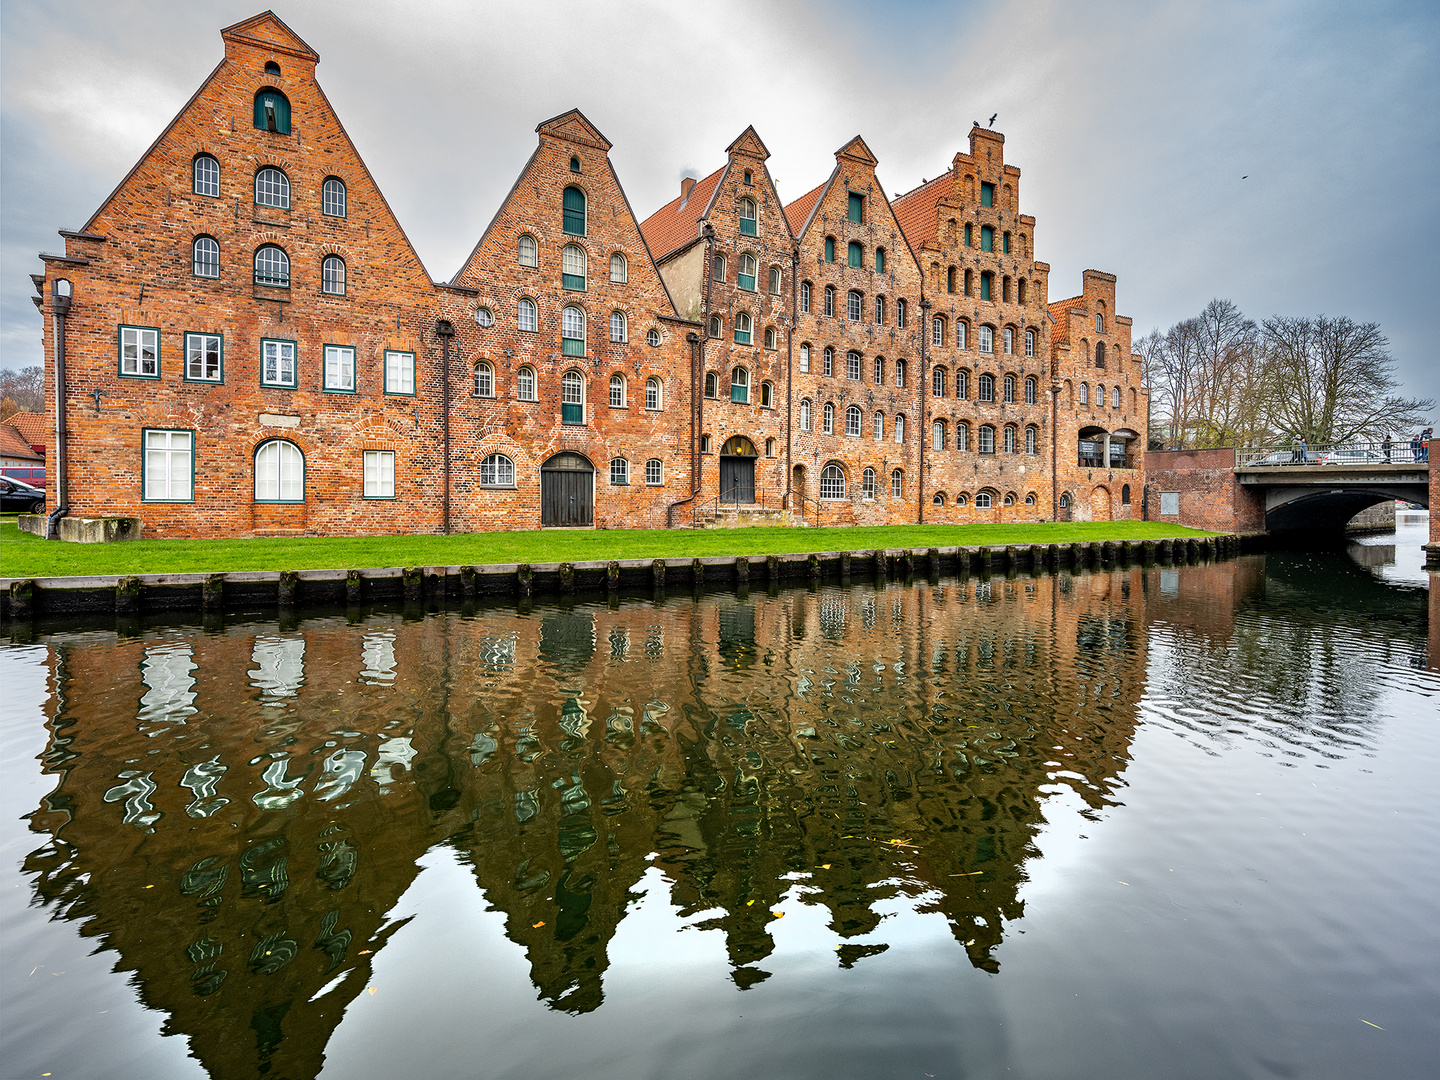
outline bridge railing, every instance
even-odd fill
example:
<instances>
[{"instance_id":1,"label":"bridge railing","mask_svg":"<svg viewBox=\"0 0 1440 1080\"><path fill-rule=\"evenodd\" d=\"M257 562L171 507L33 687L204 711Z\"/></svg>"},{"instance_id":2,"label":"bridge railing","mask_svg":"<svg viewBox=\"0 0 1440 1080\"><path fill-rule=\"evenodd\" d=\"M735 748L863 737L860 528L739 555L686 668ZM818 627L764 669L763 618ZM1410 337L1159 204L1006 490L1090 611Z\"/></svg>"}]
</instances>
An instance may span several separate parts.
<instances>
[{"instance_id":1,"label":"bridge railing","mask_svg":"<svg viewBox=\"0 0 1440 1080\"><path fill-rule=\"evenodd\" d=\"M1236 468L1246 469L1291 466L1295 465L1360 466L1383 464L1412 464L1428 462L1429 442L1407 439L1390 441L1351 441L1329 445L1301 447L1290 443L1236 449Z\"/></svg>"}]
</instances>

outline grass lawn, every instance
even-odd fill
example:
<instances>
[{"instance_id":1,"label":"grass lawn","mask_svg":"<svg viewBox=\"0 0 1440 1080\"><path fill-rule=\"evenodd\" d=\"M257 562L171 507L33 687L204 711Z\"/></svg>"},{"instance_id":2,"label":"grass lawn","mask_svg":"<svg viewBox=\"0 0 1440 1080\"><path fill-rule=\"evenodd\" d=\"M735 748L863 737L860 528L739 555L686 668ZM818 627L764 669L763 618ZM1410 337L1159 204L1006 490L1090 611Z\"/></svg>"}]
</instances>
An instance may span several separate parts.
<instances>
[{"instance_id":1,"label":"grass lawn","mask_svg":"<svg viewBox=\"0 0 1440 1080\"><path fill-rule=\"evenodd\" d=\"M13 515L0 519L0 577L22 577L262 570L340 569L416 565L477 565L500 563L754 555L893 548L1137 540L1212 534L1159 523L1141 522L945 525L811 528L773 527L703 530L516 531L466 534L323 538L248 539L146 539L123 543L88 545L44 541L18 530Z\"/></svg>"}]
</instances>

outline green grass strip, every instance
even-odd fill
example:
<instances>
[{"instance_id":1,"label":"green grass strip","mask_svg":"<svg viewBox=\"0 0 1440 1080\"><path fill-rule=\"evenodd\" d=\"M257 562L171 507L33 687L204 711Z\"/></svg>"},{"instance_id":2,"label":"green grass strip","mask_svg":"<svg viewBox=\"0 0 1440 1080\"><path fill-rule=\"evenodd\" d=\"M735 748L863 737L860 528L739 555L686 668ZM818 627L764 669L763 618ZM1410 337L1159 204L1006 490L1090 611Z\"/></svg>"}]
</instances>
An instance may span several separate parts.
<instances>
[{"instance_id":1,"label":"green grass strip","mask_svg":"<svg viewBox=\"0 0 1440 1080\"><path fill-rule=\"evenodd\" d=\"M12 517L0 521L0 577L38 577L263 570L341 569L418 565L470 565L755 555L972 545L996 546L1195 537L1215 534L1154 522L939 525L810 528L766 527L699 530L651 530L517 531L439 535L234 539L152 539L101 545L48 542L18 530Z\"/></svg>"}]
</instances>

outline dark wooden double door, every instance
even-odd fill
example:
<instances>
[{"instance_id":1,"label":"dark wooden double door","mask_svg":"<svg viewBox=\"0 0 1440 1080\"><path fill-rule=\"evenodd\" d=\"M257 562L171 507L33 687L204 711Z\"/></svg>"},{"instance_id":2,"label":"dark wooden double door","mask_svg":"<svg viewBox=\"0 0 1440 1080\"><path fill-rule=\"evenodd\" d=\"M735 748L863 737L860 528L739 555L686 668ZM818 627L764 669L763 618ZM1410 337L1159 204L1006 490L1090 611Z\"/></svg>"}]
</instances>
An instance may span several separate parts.
<instances>
[{"instance_id":1,"label":"dark wooden double door","mask_svg":"<svg viewBox=\"0 0 1440 1080\"><path fill-rule=\"evenodd\" d=\"M567 452L554 456L541 467L541 524L545 527L576 527L593 525L594 493L594 466L580 454Z\"/></svg>"},{"instance_id":2,"label":"dark wooden double door","mask_svg":"<svg viewBox=\"0 0 1440 1080\"><path fill-rule=\"evenodd\" d=\"M755 502L755 457L721 456L719 460L720 472L720 497L722 502L747 504Z\"/></svg>"}]
</instances>

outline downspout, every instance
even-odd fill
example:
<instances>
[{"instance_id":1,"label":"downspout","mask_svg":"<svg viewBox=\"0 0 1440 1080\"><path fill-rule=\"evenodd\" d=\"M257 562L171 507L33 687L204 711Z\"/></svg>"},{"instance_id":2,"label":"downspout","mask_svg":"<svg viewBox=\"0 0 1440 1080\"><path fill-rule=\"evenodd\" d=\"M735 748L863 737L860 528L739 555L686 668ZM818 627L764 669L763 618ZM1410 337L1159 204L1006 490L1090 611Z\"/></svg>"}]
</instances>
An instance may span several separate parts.
<instances>
[{"instance_id":1,"label":"downspout","mask_svg":"<svg viewBox=\"0 0 1440 1080\"><path fill-rule=\"evenodd\" d=\"M66 427L66 347L65 326L72 299L72 286L68 280L58 279L51 285L52 311L54 322L54 341L55 445L55 477L56 505L47 518L45 538L58 540L58 522L68 511L68 478L66 468L67 450Z\"/></svg>"},{"instance_id":2,"label":"downspout","mask_svg":"<svg viewBox=\"0 0 1440 1080\"><path fill-rule=\"evenodd\" d=\"M689 346L691 383L690 430L689 442L691 474L691 494L667 506L667 528L673 528L672 517L673 511L676 507L692 502L698 493L698 408L696 391L697 353L699 338L695 332L691 331L686 333L686 340Z\"/></svg>"},{"instance_id":3,"label":"downspout","mask_svg":"<svg viewBox=\"0 0 1440 1080\"><path fill-rule=\"evenodd\" d=\"M793 389L793 333L798 317L798 286L799 246L795 244L792 248L792 303L790 311L787 346L787 407L785 473L785 497L782 505L787 510L791 509L789 500L792 493L793 473L792 451L794 418ZM803 505L801 511L803 519Z\"/></svg>"},{"instance_id":4,"label":"downspout","mask_svg":"<svg viewBox=\"0 0 1440 1080\"><path fill-rule=\"evenodd\" d=\"M925 520L924 515L925 495L924 488L925 450L929 436L926 409L929 391L929 378L927 369L929 324L930 301L922 296L920 303L921 314L920 323L920 369L918 387L920 400L919 449L919 474L917 478L918 502L917 524L923 524Z\"/></svg>"},{"instance_id":5,"label":"downspout","mask_svg":"<svg viewBox=\"0 0 1440 1080\"><path fill-rule=\"evenodd\" d=\"M1058 522L1058 434L1058 396L1061 391L1061 387L1058 382L1053 382L1050 389L1052 396L1051 441L1052 445L1052 522Z\"/></svg>"},{"instance_id":6,"label":"downspout","mask_svg":"<svg viewBox=\"0 0 1440 1080\"><path fill-rule=\"evenodd\" d=\"M447 535L451 532L450 502L451 486L450 381L450 346L454 331L453 323L442 318L435 323L435 333L442 341L443 435L443 497L442 532Z\"/></svg>"}]
</instances>

